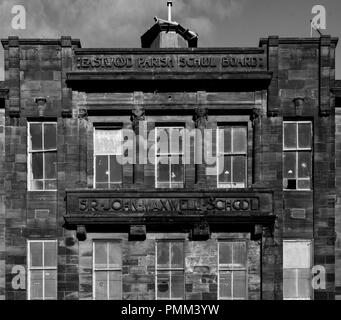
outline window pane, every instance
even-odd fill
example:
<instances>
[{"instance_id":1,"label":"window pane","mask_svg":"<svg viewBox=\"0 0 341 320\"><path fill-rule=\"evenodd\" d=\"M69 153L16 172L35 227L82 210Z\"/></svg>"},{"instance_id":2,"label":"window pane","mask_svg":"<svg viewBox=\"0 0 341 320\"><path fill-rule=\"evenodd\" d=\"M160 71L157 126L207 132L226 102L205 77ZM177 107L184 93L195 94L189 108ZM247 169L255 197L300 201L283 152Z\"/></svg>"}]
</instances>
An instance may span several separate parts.
<instances>
[{"instance_id":1,"label":"window pane","mask_svg":"<svg viewBox=\"0 0 341 320\"><path fill-rule=\"evenodd\" d=\"M95 242L95 267L98 268L106 268L107 266L107 243L105 242Z\"/></svg>"},{"instance_id":2,"label":"window pane","mask_svg":"<svg viewBox=\"0 0 341 320\"><path fill-rule=\"evenodd\" d=\"M232 178L232 174L231 161L232 157L230 156L222 156L220 157L219 158L219 168L218 166L219 172L219 182L222 183L231 183Z\"/></svg>"},{"instance_id":3,"label":"window pane","mask_svg":"<svg viewBox=\"0 0 341 320\"><path fill-rule=\"evenodd\" d=\"M106 271L96 271L95 274L95 299L98 300L107 300L108 298L108 289L107 285L108 279L108 272Z\"/></svg>"},{"instance_id":4,"label":"window pane","mask_svg":"<svg viewBox=\"0 0 341 320\"><path fill-rule=\"evenodd\" d=\"M122 134L122 130L106 129L96 129L95 132L95 139L94 144L95 150L94 150L96 155L101 154L115 154L122 155L122 145L123 139Z\"/></svg>"},{"instance_id":5,"label":"window pane","mask_svg":"<svg viewBox=\"0 0 341 320\"><path fill-rule=\"evenodd\" d=\"M220 127L218 131L219 137L218 142L219 140L219 144L218 148L219 152L224 153L230 153L232 152L231 135L231 127Z\"/></svg>"},{"instance_id":6,"label":"window pane","mask_svg":"<svg viewBox=\"0 0 341 320\"><path fill-rule=\"evenodd\" d=\"M43 153L32 153L32 173L33 179L43 179Z\"/></svg>"},{"instance_id":7,"label":"window pane","mask_svg":"<svg viewBox=\"0 0 341 320\"><path fill-rule=\"evenodd\" d=\"M234 156L233 159L233 182L237 184L237 187L241 187L245 186L246 182L246 157L244 156Z\"/></svg>"},{"instance_id":8,"label":"window pane","mask_svg":"<svg viewBox=\"0 0 341 320\"><path fill-rule=\"evenodd\" d=\"M57 299L57 270L48 270L44 272L45 276L45 299Z\"/></svg>"},{"instance_id":9,"label":"window pane","mask_svg":"<svg viewBox=\"0 0 341 320\"><path fill-rule=\"evenodd\" d=\"M167 128L157 127L159 128L156 128L157 149L156 152L158 154L169 154L170 149L169 148L169 132Z\"/></svg>"},{"instance_id":10,"label":"window pane","mask_svg":"<svg viewBox=\"0 0 341 320\"><path fill-rule=\"evenodd\" d=\"M311 269L298 269L298 297L302 299L309 299L311 298L312 288L311 282L312 278L311 273Z\"/></svg>"},{"instance_id":11,"label":"window pane","mask_svg":"<svg viewBox=\"0 0 341 320\"><path fill-rule=\"evenodd\" d=\"M182 153L183 149L183 143L182 139L183 129L177 128L170 128L169 132L170 136L170 153L175 154Z\"/></svg>"},{"instance_id":12,"label":"window pane","mask_svg":"<svg viewBox=\"0 0 341 320\"><path fill-rule=\"evenodd\" d=\"M311 142L312 138L311 133L311 124L309 123L299 123L298 126L298 147L301 148L311 148Z\"/></svg>"},{"instance_id":13,"label":"window pane","mask_svg":"<svg viewBox=\"0 0 341 320\"><path fill-rule=\"evenodd\" d=\"M108 156L96 156L96 183L101 182L108 182Z\"/></svg>"},{"instance_id":14,"label":"window pane","mask_svg":"<svg viewBox=\"0 0 341 320\"><path fill-rule=\"evenodd\" d=\"M302 180L298 180L298 189L311 189L311 183L310 179L306 179Z\"/></svg>"},{"instance_id":15,"label":"window pane","mask_svg":"<svg viewBox=\"0 0 341 320\"><path fill-rule=\"evenodd\" d=\"M169 272L159 272L158 270L157 279L157 295L158 299L169 299L170 297L170 277Z\"/></svg>"},{"instance_id":16,"label":"window pane","mask_svg":"<svg viewBox=\"0 0 341 320\"><path fill-rule=\"evenodd\" d=\"M283 268L311 268L312 241L307 241L301 240L303 241L283 241Z\"/></svg>"},{"instance_id":17,"label":"window pane","mask_svg":"<svg viewBox=\"0 0 341 320\"><path fill-rule=\"evenodd\" d=\"M233 242L233 264L242 267L246 267L246 243L244 242Z\"/></svg>"},{"instance_id":18,"label":"window pane","mask_svg":"<svg viewBox=\"0 0 341 320\"><path fill-rule=\"evenodd\" d=\"M228 265L226 264L231 264L233 263L232 256L232 242L220 242L219 245L219 264Z\"/></svg>"},{"instance_id":19,"label":"window pane","mask_svg":"<svg viewBox=\"0 0 341 320\"><path fill-rule=\"evenodd\" d=\"M157 267L160 268L169 268L170 264L169 257L169 243L160 241L161 242L157 242Z\"/></svg>"},{"instance_id":20,"label":"window pane","mask_svg":"<svg viewBox=\"0 0 341 320\"><path fill-rule=\"evenodd\" d=\"M182 242L175 242L171 244L171 267L174 268L183 268L184 254L184 247Z\"/></svg>"},{"instance_id":21,"label":"window pane","mask_svg":"<svg viewBox=\"0 0 341 320\"><path fill-rule=\"evenodd\" d=\"M43 246L42 242L30 242L30 265L33 267L42 267L43 265Z\"/></svg>"},{"instance_id":22,"label":"window pane","mask_svg":"<svg viewBox=\"0 0 341 320\"><path fill-rule=\"evenodd\" d=\"M180 299L182 299L184 296L184 274L182 271L176 272L178 271L174 271L172 272L171 281L171 298Z\"/></svg>"},{"instance_id":23,"label":"window pane","mask_svg":"<svg viewBox=\"0 0 341 320\"><path fill-rule=\"evenodd\" d=\"M30 274L30 298L31 300L38 299L43 299L43 271L31 271Z\"/></svg>"},{"instance_id":24,"label":"window pane","mask_svg":"<svg viewBox=\"0 0 341 320\"><path fill-rule=\"evenodd\" d=\"M233 271L233 297L237 299L246 299L246 271Z\"/></svg>"},{"instance_id":25,"label":"window pane","mask_svg":"<svg viewBox=\"0 0 341 320\"><path fill-rule=\"evenodd\" d=\"M295 179L296 177L296 152L285 152L284 155L284 173L283 171L284 178L291 179Z\"/></svg>"},{"instance_id":26,"label":"window pane","mask_svg":"<svg viewBox=\"0 0 341 320\"><path fill-rule=\"evenodd\" d=\"M121 275L121 271L111 271L113 272L109 272L109 299L112 300L118 300L122 299L122 286Z\"/></svg>"},{"instance_id":27,"label":"window pane","mask_svg":"<svg viewBox=\"0 0 341 320\"><path fill-rule=\"evenodd\" d=\"M182 163L182 157L173 157L170 159L171 163L171 181L174 182L183 182L184 180L184 166Z\"/></svg>"},{"instance_id":28,"label":"window pane","mask_svg":"<svg viewBox=\"0 0 341 320\"><path fill-rule=\"evenodd\" d=\"M170 176L169 169L170 171L169 158L167 157L162 156L157 158L158 163L157 166L157 182L163 182L169 184L170 180Z\"/></svg>"},{"instance_id":29,"label":"window pane","mask_svg":"<svg viewBox=\"0 0 341 320\"><path fill-rule=\"evenodd\" d=\"M44 188L44 182L41 180L32 180L31 183L32 190L43 190Z\"/></svg>"},{"instance_id":30,"label":"window pane","mask_svg":"<svg viewBox=\"0 0 341 320\"><path fill-rule=\"evenodd\" d=\"M56 124L44 124L44 149L56 149Z\"/></svg>"},{"instance_id":31,"label":"window pane","mask_svg":"<svg viewBox=\"0 0 341 320\"><path fill-rule=\"evenodd\" d=\"M284 146L285 150L287 148L296 149L297 147L297 124L295 123L284 123Z\"/></svg>"},{"instance_id":32,"label":"window pane","mask_svg":"<svg viewBox=\"0 0 341 320\"><path fill-rule=\"evenodd\" d=\"M283 295L284 299L293 299L297 297L297 279L296 270L294 269L284 269L283 272Z\"/></svg>"},{"instance_id":33,"label":"window pane","mask_svg":"<svg viewBox=\"0 0 341 320\"><path fill-rule=\"evenodd\" d=\"M57 181L55 180L46 180L45 183L45 189L48 190L56 190L57 188Z\"/></svg>"},{"instance_id":34,"label":"window pane","mask_svg":"<svg viewBox=\"0 0 341 320\"><path fill-rule=\"evenodd\" d=\"M119 162L118 156L114 155L116 156L110 156L110 182L113 183L121 183L122 181L122 166Z\"/></svg>"},{"instance_id":35,"label":"window pane","mask_svg":"<svg viewBox=\"0 0 341 320\"><path fill-rule=\"evenodd\" d=\"M122 260L120 243L109 242L109 268L121 268L122 264Z\"/></svg>"},{"instance_id":36,"label":"window pane","mask_svg":"<svg viewBox=\"0 0 341 320\"><path fill-rule=\"evenodd\" d=\"M46 153L45 154L45 179L55 179L57 176L57 153L55 152L48 152Z\"/></svg>"},{"instance_id":37,"label":"window pane","mask_svg":"<svg viewBox=\"0 0 341 320\"><path fill-rule=\"evenodd\" d=\"M42 150L42 125L41 123L35 124L37 123L31 123L30 126L31 145L31 150Z\"/></svg>"},{"instance_id":38,"label":"window pane","mask_svg":"<svg viewBox=\"0 0 341 320\"><path fill-rule=\"evenodd\" d=\"M310 178L311 174L311 153L309 152L299 152L298 155L298 178Z\"/></svg>"},{"instance_id":39,"label":"window pane","mask_svg":"<svg viewBox=\"0 0 341 320\"><path fill-rule=\"evenodd\" d=\"M244 127L233 127L233 152L236 153L246 153L247 149L247 139L246 128Z\"/></svg>"},{"instance_id":40,"label":"window pane","mask_svg":"<svg viewBox=\"0 0 341 320\"><path fill-rule=\"evenodd\" d=\"M56 267L57 265L57 246L56 242L45 242L44 245L44 266L47 267Z\"/></svg>"},{"instance_id":41,"label":"window pane","mask_svg":"<svg viewBox=\"0 0 341 320\"><path fill-rule=\"evenodd\" d=\"M228 271L224 271L219 273L219 295L221 299L228 299L232 298L232 273Z\"/></svg>"}]
</instances>

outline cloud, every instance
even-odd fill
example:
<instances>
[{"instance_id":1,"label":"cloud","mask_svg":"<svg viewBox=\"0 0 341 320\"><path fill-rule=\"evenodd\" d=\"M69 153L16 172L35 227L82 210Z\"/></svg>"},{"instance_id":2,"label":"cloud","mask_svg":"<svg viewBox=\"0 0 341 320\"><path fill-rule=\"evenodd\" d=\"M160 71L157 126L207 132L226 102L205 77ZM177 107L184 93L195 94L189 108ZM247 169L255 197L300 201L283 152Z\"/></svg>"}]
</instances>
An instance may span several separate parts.
<instances>
[{"instance_id":1,"label":"cloud","mask_svg":"<svg viewBox=\"0 0 341 320\"><path fill-rule=\"evenodd\" d=\"M167 15L166 0L160 0L42 0L1 0L0 7L0 37L5 38L11 35L17 35L21 37L38 38L57 38L64 34L81 39L83 47L139 47L141 34L153 25L153 17L157 16L165 19ZM202 0L174 0L173 11L173 19L190 29L200 34L199 43L205 46L205 38L214 40L214 32L223 19L233 19L239 16L247 0L216 0L212 1ZM19 3L25 6L27 13L27 29L15 31L11 27L11 8ZM3 67L0 62L0 81ZM3 53L0 49L0 59L3 60Z\"/></svg>"}]
</instances>

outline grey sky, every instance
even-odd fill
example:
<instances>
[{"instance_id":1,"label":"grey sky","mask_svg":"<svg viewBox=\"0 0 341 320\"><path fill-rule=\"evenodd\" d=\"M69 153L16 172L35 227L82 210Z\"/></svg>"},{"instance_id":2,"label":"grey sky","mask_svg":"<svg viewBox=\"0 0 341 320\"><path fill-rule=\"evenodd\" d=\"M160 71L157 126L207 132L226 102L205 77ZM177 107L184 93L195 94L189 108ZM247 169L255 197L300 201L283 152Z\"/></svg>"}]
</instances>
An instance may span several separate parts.
<instances>
[{"instance_id":1,"label":"grey sky","mask_svg":"<svg viewBox=\"0 0 341 320\"><path fill-rule=\"evenodd\" d=\"M21 37L43 37L52 38L67 35L81 39L82 47L140 47L140 35L154 24L153 17L167 18L166 0L24 0L0 0L0 38L6 38L10 35L17 35ZM310 28L311 10L314 4L323 4L327 10L327 29L324 33L341 38L341 0L280 0L174 0L173 13L173 19L199 34L199 46L225 46L229 47L244 46L258 46L258 38L273 35L296 37L310 37ZM16 4L23 4L27 11L27 30L14 31L11 27L11 7ZM337 78L341 80L341 42L337 50ZM0 48L0 81L3 77L3 52Z\"/></svg>"}]
</instances>

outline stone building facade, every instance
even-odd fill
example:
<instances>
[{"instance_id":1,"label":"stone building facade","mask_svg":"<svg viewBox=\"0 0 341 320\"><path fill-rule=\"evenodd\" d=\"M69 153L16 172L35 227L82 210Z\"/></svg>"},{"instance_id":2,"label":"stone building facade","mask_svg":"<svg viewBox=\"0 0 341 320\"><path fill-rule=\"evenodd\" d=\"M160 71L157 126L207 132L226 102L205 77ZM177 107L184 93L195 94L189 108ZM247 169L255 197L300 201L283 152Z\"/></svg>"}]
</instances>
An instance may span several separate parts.
<instances>
[{"instance_id":1,"label":"stone building facade","mask_svg":"<svg viewBox=\"0 0 341 320\"><path fill-rule=\"evenodd\" d=\"M5 80L0 87L0 299L151 299L248 299L252 300L293 299L334 299L341 295L339 233L334 227L341 225L335 215L340 203L338 178L339 148L335 138L339 133L338 107L340 90L335 79L335 50L338 40L329 36L318 38L281 38L273 36L261 40L257 48L199 48L197 35L176 23L158 20L141 38L141 48L127 49L82 48L79 40L66 37L59 39L21 39L13 36L1 41L5 51ZM317 272L322 277L325 271L325 283L313 289L311 282L316 265L324 267ZM169 148L157 146L163 134ZM134 162L119 162L128 155L133 154ZM201 161L210 152L213 163ZM173 143L182 139L182 144L173 150ZM128 148L120 148L123 140Z\"/></svg>"}]
</instances>

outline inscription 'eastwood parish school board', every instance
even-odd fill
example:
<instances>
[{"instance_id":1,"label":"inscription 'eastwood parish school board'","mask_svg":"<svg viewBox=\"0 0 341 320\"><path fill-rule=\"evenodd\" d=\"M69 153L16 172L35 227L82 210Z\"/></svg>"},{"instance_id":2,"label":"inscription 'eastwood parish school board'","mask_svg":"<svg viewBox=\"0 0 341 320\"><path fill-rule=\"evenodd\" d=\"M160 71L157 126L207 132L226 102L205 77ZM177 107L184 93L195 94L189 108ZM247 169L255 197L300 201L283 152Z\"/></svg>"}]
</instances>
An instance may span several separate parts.
<instances>
[{"instance_id":1,"label":"inscription 'eastwood parish school board'","mask_svg":"<svg viewBox=\"0 0 341 320\"><path fill-rule=\"evenodd\" d=\"M212 55L179 55L169 55L159 56L158 54L131 55L125 55L115 55L99 56L97 55L76 57L76 66L77 70L91 70L95 69L115 71L116 70L148 70L152 69L161 70L165 69L174 70L228 70L246 69L255 70L260 70L265 69L265 55Z\"/></svg>"}]
</instances>

